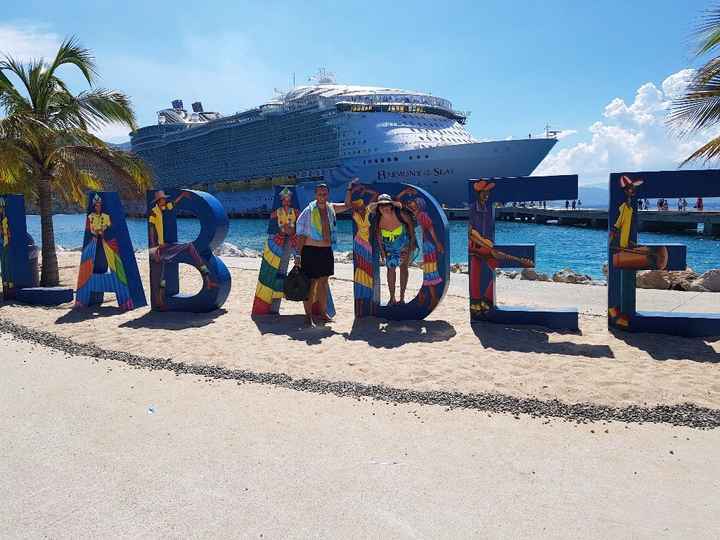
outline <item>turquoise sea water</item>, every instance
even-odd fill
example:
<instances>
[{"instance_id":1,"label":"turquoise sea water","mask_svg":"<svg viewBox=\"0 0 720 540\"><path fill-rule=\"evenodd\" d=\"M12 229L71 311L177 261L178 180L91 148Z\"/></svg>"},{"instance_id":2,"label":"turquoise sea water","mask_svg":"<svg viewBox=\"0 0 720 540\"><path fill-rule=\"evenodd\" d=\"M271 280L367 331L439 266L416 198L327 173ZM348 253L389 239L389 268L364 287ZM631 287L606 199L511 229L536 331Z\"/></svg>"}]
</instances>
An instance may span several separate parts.
<instances>
[{"instance_id":1,"label":"turquoise sea water","mask_svg":"<svg viewBox=\"0 0 720 540\"><path fill-rule=\"evenodd\" d=\"M602 265L607 260L606 247L607 231L552 225L540 225L520 223L496 222L497 243L536 243L537 271L551 273L567 267L602 280ZM687 245L689 266L699 272L720 267L720 241L689 234L679 235L651 233L641 233L641 241L649 243L683 243ZM260 251L263 247L267 229L267 219L232 219L226 241L242 248L250 248ZM78 248L83 244L84 215L57 215L54 219L56 242L67 249ZM450 225L450 253L452 263L467 263L467 221L452 221ZM144 219L128 219L128 226L135 250L147 248L147 225ZM338 251L348 251L352 249L352 223L347 220L339 221ZM192 241L199 231L198 221L191 219L183 219L178 221L180 241ZM38 216L28 216L28 231L39 243L40 225Z\"/></svg>"}]
</instances>

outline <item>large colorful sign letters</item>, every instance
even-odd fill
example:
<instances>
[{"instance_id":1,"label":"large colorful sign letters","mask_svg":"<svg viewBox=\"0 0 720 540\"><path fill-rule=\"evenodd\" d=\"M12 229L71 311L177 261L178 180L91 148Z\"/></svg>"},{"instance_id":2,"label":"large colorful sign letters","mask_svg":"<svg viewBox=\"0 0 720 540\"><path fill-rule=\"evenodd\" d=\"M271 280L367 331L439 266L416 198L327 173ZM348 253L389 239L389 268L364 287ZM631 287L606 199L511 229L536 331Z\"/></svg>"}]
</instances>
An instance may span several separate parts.
<instances>
[{"instance_id":1,"label":"large colorful sign letters","mask_svg":"<svg viewBox=\"0 0 720 540\"><path fill-rule=\"evenodd\" d=\"M152 310L162 311L209 312L220 308L228 297L231 287L231 276L225 264L213 254L213 249L220 246L227 234L229 223L225 210L216 198L205 192L189 190L148 191L147 202L151 297ZM179 267L180 263L194 266L202 274L203 284L201 290L192 296L179 293ZM197 217L200 223L200 233L193 242L178 243L177 224L177 211L187 212Z\"/></svg>"},{"instance_id":2,"label":"large colorful sign letters","mask_svg":"<svg viewBox=\"0 0 720 540\"><path fill-rule=\"evenodd\" d=\"M449 242L449 231L447 217L435 198L420 188L406 184L394 183L354 184L351 196L351 208L353 224L354 305L356 318L374 315L390 320L420 320L426 318L442 300L448 288L450 271ZM409 266L418 259L423 271L423 278L420 290L412 300L406 302L405 293L409 276ZM380 303L381 292L380 263L382 257L386 266L390 300L385 306Z\"/></svg>"},{"instance_id":3,"label":"large colorful sign letters","mask_svg":"<svg viewBox=\"0 0 720 540\"><path fill-rule=\"evenodd\" d=\"M641 312L636 311L636 270L654 269L661 270L684 270L686 266L686 246L675 244L666 245L652 244L642 244L638 242L638 231L637 198L720 197L720 171L712 170L676 171L615 173L610 175L610 194L608 256L609 263L608 286L608 327L637 332L650 332L688 336L711 336L720 335L720 314Z\"/></svg>"},{"instance_id":4,"label":"large colorful sign letters","mask_svg":"<svg viewBox=\"0 0 720 540\"><path fill-rule=\"evenodd\" d=\"M129 310L147 305L146 299L139 272L122 205L117 192L90 192L88 196L88 202L86 212L86 225L78 277L75 307L84 307L102 304L104 293L111 292L116 295L118 306L123 310Z\"/></svg>"},{"instance_id":5,"label":"large colorful sign letters","mask_svg":"<svg viewBox=\"0 0 720 540\"><path fill-rule=\"evenodd\" d=\"M73 289L64 287L38 287L38 266L37 251L32 238L27 232L24 199L23 195L0 195L0 263L2 275L3 295L4 300L16 300L27 304L53 306L73 301Z\"/></svg>"},{"instance_id":6,"label":"large colorful sign letters","mask_svg":"<svg viewBox=\"0 0 720 540\"><path fill-rule=\"evenodd\" d=\"M507 324L533 324L555 329L578 330L578 315L575 309L553 310L543 310L526 307L497 307L495 286L496 278L495 269L503 267L521 267L530 268L535 266L535 245L515 244L500 245L495 243L495 204L536 200L577 199L578 179L576 175L558 176L477 179L468 181L470 211L468 249L470 304L471 321L486 321Z\"/></svg>"}]
</instances>

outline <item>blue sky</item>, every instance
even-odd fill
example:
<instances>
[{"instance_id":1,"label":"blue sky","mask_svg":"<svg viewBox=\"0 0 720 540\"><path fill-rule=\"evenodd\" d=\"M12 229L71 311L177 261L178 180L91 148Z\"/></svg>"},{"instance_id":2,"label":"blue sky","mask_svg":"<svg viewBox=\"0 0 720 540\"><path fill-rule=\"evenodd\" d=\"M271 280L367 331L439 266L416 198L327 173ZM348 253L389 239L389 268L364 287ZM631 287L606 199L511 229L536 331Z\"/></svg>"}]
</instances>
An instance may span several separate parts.
<instances>
[{"instance_id":1,"label":"blue sky","mask_svg":"<svg viewBox=\"0 0 720 540\"><path fill-rule=\"evenodd\" d=\"M48 51L59 38L75 33L96 55L104 86L122 90L131 95L141 124L154 123L156 111L178 96L187 103L200 98L208 109L229 113L249 107L272 95L274 88L288 89L293 71L299 84L322 65L335 73L341 83L373 84L432 92L451 100L457 109L473 111L468 127L473 135L484 140L540 134L546 122L568 131L544 167L549 172L579 172L587 176L586 183L594 181L601 168L631 164L670 168L677 155L658 163L659 156L643 162L643 148L614 160L612 146L627 147L629 135L650 145L659 135L660 110L667 97L662 81L691 65L690 33L701 11L710 4L697 1L583 1L371 2L254 2L208 1L182 5L163 1L88 4L74 0L43 2L7 0L0 20L0 50L24 55ZM635 106L648 82L660 93L651 97L655 128L649 134ZM598 167L568 171L594 159ZM607 106L619 97L625 109L617 104L609 117ZM618 127L624 131L619 139L605 140L618 134L605 128ZM115 141L122 133L111 129L104 134ZM662 147L673 141L663 140L659 157L673 152ZM673 145L678 157L684 150L683 146Z\"/></svg>"}]
</instances>

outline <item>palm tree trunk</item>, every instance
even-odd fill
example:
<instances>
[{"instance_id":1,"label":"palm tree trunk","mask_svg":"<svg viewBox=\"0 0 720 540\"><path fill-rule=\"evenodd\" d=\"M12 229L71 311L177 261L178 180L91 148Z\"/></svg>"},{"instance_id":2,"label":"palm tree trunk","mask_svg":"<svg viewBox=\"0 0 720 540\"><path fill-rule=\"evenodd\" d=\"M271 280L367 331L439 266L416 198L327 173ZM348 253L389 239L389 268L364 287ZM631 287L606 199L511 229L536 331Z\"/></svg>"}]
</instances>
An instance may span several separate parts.
<instances>
[{"instance_id":1,"label":"palm tree trunk","mask_svg":"<svg viewBox=\"0 0 720 540\"><path fill-rule=\"evenodd\" d=\"M52 217L52 201L51 178L49 174L45 172L41 177L38 186L38 199L41 221L42 259L41 286L50 287L59 285L59 273L57 257L54 236L54 231Z\"/></svg>"}]
</instances>

